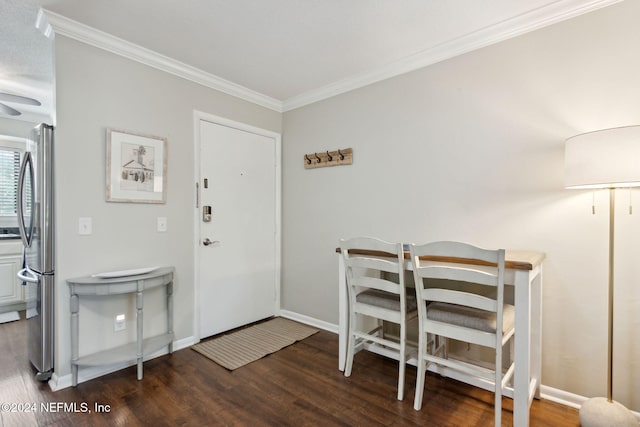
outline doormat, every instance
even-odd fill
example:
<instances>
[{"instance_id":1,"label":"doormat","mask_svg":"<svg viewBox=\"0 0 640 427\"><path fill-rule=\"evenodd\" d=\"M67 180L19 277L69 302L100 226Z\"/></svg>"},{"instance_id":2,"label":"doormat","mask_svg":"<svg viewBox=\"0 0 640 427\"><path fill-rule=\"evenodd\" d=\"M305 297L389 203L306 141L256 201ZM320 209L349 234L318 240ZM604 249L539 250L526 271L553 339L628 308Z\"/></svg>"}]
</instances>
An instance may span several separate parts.
<instances>
[{"instance_id":1,"label":"doormat","mask_svg":"<svg viewBox=\"0 0 640 427\"><path fill-rule=\"evenodd\" d=\"M18 312L17 311L13 311L11 312L1 313L0 316L0 324L20 320L20 317Z\"/></svg>"},{"instance_id":2,"label":"doormat","mask_svg":"<svg viewBox=\"0 0 640 427\"><path fill-rule=\"evenodd\" d=\"M283 318L278 317L273 319L192 346L192 349L229 370L233 370L266 356L318 332L318 329Z\"/></svg>"}]
</instances>

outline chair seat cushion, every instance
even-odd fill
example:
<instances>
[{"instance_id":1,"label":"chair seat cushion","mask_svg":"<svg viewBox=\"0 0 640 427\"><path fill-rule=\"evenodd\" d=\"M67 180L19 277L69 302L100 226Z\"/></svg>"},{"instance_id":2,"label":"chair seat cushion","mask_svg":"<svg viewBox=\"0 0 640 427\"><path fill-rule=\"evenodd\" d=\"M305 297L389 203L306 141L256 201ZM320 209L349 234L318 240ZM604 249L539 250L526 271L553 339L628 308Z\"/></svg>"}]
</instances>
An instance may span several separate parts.
<instances>
[{"instance_id":1,"label":"chair seat cushion","mask_svg":"<svg viewBox=\"0 0 640 427\"><path fill-rule=\"evenodd\" d=\"M432 302L427 307L427 319L488 332L496 332L496 313L465 306L454 304L439 302ZM504 304L503 309L503 334L514 327L514 305Z\"/></svg>"},{"instance_id":2,"label":"chair seat cushion","mask_svg":"<svg viewBox=\"0 0 640 427\"><path fill-rule=\"evenodd\" d=\"M396 311L400 311L400 295L374 289L370 289L359 293L356 297L356 301L362 303ZM408 313L417 310L417 305L415 295L407 294L406 299L407 307L406 312Z\"/></svg>"}]
</instances>

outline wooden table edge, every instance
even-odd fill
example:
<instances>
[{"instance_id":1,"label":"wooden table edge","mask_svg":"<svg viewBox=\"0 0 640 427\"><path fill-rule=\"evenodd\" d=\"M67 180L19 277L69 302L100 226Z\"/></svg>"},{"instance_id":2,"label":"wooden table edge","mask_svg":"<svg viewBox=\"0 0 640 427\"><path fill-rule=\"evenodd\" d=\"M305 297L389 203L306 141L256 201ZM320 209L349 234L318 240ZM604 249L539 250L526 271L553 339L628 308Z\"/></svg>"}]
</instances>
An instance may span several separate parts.
<instances>
[{"instance_id":1,"label":"wooden table edge","mask_svg":"<svg viewBox=\"0 0 640 427\"><path fill-rule=\"evenodd\" d=\"M541 264L544 260L546 256L543 252L515 250L506 250L505 257L505 268L517 270L532 270ZM443 257L421 257L419 259L436 261L460 263L475 265L492 265L475 260L471 260L459 258ZM385 257L395 257L395 255L387 252L364 250L353 250L352 252L356 254L365 255ZM410 259L410 255L409 251L404 251L404 259ZM341 248L337 247L335 253L341 253Z\"/></svg>"}]
</instances>

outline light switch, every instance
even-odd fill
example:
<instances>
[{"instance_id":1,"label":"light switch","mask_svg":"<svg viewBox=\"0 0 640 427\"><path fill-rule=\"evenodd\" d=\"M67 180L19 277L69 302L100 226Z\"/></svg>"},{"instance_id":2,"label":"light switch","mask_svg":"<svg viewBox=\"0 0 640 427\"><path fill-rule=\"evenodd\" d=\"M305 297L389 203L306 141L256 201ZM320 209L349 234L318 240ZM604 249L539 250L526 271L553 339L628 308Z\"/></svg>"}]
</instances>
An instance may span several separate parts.
<instances>
[{"instance_id":1,"label":"light switch","mask_svg":"<svg viewBox=\"0 0 640 427\"><path fill-rule=\"evenodd\" d=\"M91 235L92 233L92 218L90 217L80 217L78 223L78 234L83 235Z\"/></svg>"},{"instance_id":2,"label":"light switch","mask_svg":"<svg viewBox=\"0 0 640 427\"><path fill-rule=\"evenodd\" d=\"M165 217L158 217L157 220L157 231L160 232L166 232L167 230L167 218Z\"/></svg>"}]
</instances>

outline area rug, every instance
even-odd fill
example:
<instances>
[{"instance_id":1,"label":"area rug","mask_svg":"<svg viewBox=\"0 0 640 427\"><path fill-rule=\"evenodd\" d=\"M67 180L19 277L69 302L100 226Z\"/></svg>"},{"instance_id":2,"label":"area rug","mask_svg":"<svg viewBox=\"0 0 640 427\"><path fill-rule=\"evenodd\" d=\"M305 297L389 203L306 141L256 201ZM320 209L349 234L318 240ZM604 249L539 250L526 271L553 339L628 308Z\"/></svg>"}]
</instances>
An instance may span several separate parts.
<instances>
[{"instance_id":1,"label":"area rug","mask_svg":"<svg viewBox=\"0 0 640 427\"><path fill-rule=\"evenodd\" d=\"M17 311L13 311L11 312L1 313L0 316L0 324L20 320L20 317Z\"/></svg>"},{"instance_id":2,"label":"area rug","mask_svg":"<svg viewBox=\"0 0 640 427\"><path fill-rule=\"evenodd\" d=\"M318 329L283 318L278 317L195 345L192 349L229 370L233 370L266 356L318 332Z\"/></svg>"}]
</instances>

